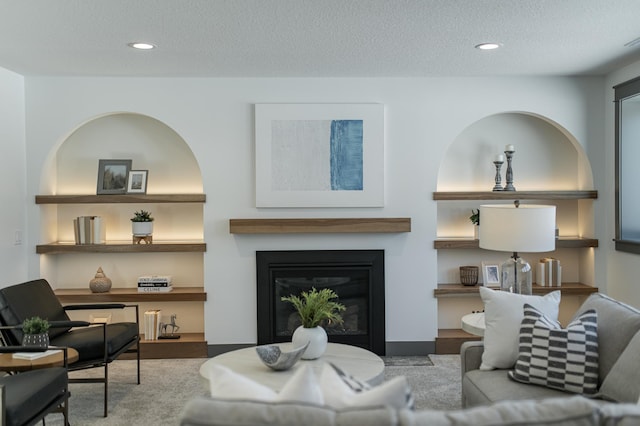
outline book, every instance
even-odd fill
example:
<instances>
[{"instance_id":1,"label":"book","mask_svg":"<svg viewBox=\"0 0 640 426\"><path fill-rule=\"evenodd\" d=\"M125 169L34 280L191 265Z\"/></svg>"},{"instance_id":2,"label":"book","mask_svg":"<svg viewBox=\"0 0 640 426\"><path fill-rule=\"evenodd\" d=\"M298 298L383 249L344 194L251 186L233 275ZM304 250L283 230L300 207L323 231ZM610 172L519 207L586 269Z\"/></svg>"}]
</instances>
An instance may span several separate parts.
<instances>
[{"instance_id":1,"label":"book","mask_svg":"<svg viewBox=\"0 0 640 426\"><path fill-rule=\"evenodd\" d=\"M138 287L138 292L157 292L155 293L164 292L168 292L172 291L173 288L170 286L166 287Z\"/></svg>"},{"instance_id":2,"label":"book","mask_svg":"<svg viewBox=\"0 0 640 426\"><path fill-rule=\"evenodd\" d=\"M171 283L172 281L172 276L168 275L149 275L145 276L142 276L138 277L138 283Z\"/></svg>"},{"instance_id":3,"label":"book","mask_svg":"<svg viewBox=\"0 0 640 426\"><path fill-rule=\"evenodd\" d=\"M58 353L63 351L58 349L56 350L48 350L41 352L19 352L13 353L12 357L18 359L32 360L37 359Z\"/></svg>"},{"instance_id":4,"label":"book","mask_svg":"<svg viewBox=\"0 0 640 426\"><path fill-rule=\"evenodd\" d=\"M161 310L157 309L145 311L144 316L144 328L145 340L157 340L159 334L160 326L160 320Z\"/></svg>"},{"instance_id":5,"label":"book","mask_svg":"<svg viewBox=\"0 0 640 426\"><path fill-rule=\"evenodd\" d=\"M105 244L105 227L100 216L81 216L73 219L74 235L76 244Z\"/></svg>"},{"instance_id":6,"label":"book","mask_svg":"<svg viewBox=\"0 0 640 426\"><path fill-rule=\"evenodd\" d=\"M165 282L164 282L139 282L138 285L139 289L141 287L147 287L151 288L156 287L169 287L173 284Z\"/></svg>"}]
</instances>

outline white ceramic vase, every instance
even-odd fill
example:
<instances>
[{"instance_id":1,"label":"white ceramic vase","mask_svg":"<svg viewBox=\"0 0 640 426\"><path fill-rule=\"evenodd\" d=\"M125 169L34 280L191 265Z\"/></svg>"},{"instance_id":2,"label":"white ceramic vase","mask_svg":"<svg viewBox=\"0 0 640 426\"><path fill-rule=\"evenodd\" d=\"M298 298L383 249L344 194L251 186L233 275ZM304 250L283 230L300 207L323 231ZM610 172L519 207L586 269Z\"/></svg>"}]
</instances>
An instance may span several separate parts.
<instances>
[{"instance_id":1,"label":"white ceramic vase","mask_svg":"<svg viewBox=\"0 0 640 426\"><path fill-rule=\"evenodd\" d=\"M297 348L303 346L309 342L309 346L304 353L301 358L309 360L316 359L323 355L326 350L328 339L325 329L319 326L312 328L304 328L303 326L299 326L294 332L292 338L292 344L294 348Z\"/></svg>"},{"instance_id":2,"label":"white ceramic vase","mask_svg":"<svg viewBox=\"0 0 640 426\"><path fill-rule=\"evenodd\" d=\"M147 236L152 235L153 231L153 222L132 222L132 232L134 236Z\"/></svg>"}]
</instances>

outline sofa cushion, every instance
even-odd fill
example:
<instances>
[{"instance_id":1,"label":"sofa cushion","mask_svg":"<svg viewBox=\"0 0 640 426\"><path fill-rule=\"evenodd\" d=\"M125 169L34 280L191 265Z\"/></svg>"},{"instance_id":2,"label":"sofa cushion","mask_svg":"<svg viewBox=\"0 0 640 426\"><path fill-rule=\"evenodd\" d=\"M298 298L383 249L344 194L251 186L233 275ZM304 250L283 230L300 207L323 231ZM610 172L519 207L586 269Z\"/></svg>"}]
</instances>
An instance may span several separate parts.
<instances>
[{"instance_id":1,"label":"sofa cushion","mask_svg":"<svg viewBox=\"0 0 640 426\"><path fill-rule=\"evenodd\" d=\"M466 373L462 380L462 387L464 391L465 403L465 407L471 407L475 406L486 405L505 400L541 399L555 397L567 398L568 393L561 391L539 386L526 385L509 379L507 370L493 370L489 371L473 370Z\"/></svg>"},{"instance_id":2,"label":"sofa cushion","mask_svg":"<svg viewBox=\"0 0 640 426\"><path fill-rule=\"evenodd\" d=\"M577 317L585 311L593 308L597 312L598 320L599 356L599 380L601 385L618 359L625 349L633 337L640 329L640 311L634 308L600 293L594 293L585 301L575 314L574 318Z\"/></svg>"},{"instance_id":3,"label":"sofa cushion","mask_svg":"<svg viewBox=\"0 0 640 426\"><path fill-rule=\"evenodd\" d=\"M511 401L503 401L487 407L479 407L463 410L446 411L426 410L413 413L401 413L401 424L406 425L445 426L510 426L523 425L532 426L536 425L555 426L575 426L598 425L597 405L588 399L580 396L538 400L528 400L515 403Z\"/></svg>"},{"instance_id":4,"label":"sofa cushion","mask_svg":"<svg viewBox=\"0 0 640 426\"><path fill-rule=\"evenodd\" d=\"M244 376L236 373L229 368L219 365L213 365L210 371L209 380L211 397L215 398L238 399L245 399L267 401L273 401L277 398L277 393L271 389Z\"/></svg>"},{"instance_id":5,"label":"sofa cushion","mask_svg":"<svg viewBox=\"0 0 640 426\"><path fill-rule=\"evenodd\" d=\"M523 318L523 305L528 303L540 310L548 317L557 320L560 300L560 291L554 291L543 296L525 295L493 290L485 287L480 287L480 293L485 309L485 331L484 335L485 349L482 356L481 369L486 370L497 368L507 369L512 368L516 361L518 354L518 340L520 325Z\"/></svg>"},{"instance_id":6,"label":"sofa cushion","mask_svg":"<svg viewBox=\"0 0 640 426\"><path fill-rule=\"evenodd\" d=\"M600 397L618 402L626 402L630 403L640 401L640 332L637 332L613 366L604 380L600 388Z\"/></svg>"},{"instance_id":7,"label":"sofa cushion","mask_svg":"<svg viewBox=\"0 0 640 426\"><path fill-rule=\"evenodd\" d=\"M540 385L552 388L571 392L591 395L596 393L598 378L598 347L597 318L595 310L588 310L569 324L566 329L562 329L559 323L546 318L544 314L529 304L524 304L524 318L522 322L520 333L519 355L514 370L509 372L510 377L520 382Z\"/></svg>"}]
</instances>

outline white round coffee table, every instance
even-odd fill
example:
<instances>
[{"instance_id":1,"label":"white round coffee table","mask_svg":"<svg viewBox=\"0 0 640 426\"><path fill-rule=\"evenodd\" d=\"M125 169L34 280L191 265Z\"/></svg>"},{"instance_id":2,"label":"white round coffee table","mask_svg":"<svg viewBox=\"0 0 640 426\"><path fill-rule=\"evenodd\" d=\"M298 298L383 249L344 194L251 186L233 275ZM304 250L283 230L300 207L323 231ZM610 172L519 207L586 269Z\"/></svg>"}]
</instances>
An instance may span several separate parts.
<instances>
[{"instance_id":1,"label":"white round coffee table","mask_svg":"<svg viewBox=\"0 0 640 426\"><path fill-rule=\"evenodd\" d=\"M239 374L243 375L276 391L280 390L291 376L300 368L305 365L310 365L318 378L326 362L331 362L347 373L372 385L380 384L384 377L384 363L380 357L365 349L349 345L329 343L325 355L315 360L299 360L290 370L280 371L274 371L262 363L257 354L254 347L249 347L225 353L212 358L204 363L200 368L200 373L208 389L211 366L218 364L226 367ZM291 343L277 343L285 351L291 350Z\"/></svg>"}]
</instances>

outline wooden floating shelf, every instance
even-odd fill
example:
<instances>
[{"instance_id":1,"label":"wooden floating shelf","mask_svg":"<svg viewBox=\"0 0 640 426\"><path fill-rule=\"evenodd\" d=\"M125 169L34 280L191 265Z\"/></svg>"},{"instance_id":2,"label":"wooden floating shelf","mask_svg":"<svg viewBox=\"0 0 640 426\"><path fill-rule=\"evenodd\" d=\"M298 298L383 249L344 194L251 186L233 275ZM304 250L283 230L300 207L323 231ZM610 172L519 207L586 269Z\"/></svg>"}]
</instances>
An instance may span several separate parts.
<instances>
[{"instance_id":1,"label":"wooden floating shelf","mask_svg":"<svg viewBox=\"0 0 640 426\"><path fill-rule=\"evenodd\" d=\"M554 200L589 199L598 199L598 192L595 190L567 190L563 191L480 191L482 192L469 191L433 192L433 200L447 200L451 201L460 200Z\"/></svg>"},{"instance_id":2,"label":"wooden floating shelf","mask_svg":"<svg viewBox=\"0 0 640 426\"><path fill-rule=\"evenodd\" d=\"M36 245L36 254L55 254L78 253L152 253L175 252L206 252L206 243L202 242L170 242L154 241L153 244L136 244L121 242L110 242L106 244L85 244L81 245L68 242L57 242L55 243Z\"/></svg>"},{"instance_id":3,"label":"wooden floating shelf","mask_svg":"<svg viewBox=\"0 0 640 426\"><path fill-rule=\"evenodd\" d=\"M192 302L202 302L207 300L207 294L202 287L174 287L171 292L159 292L155 293L147 292L138 292L137 288L111 288L110 292L100 293L93 293L89 288L69 289L56 289L54 292L61 303L98 303L130 302Z\"/></svg>"},{"instance_id":4,"label":"wooden floating shelf","mask_svg":"<svg viewBox=\"0 0 640 426\"><path fill-rule=\"evenodd\" d=\"M206 194L118 194L116 195L36 195L35 200L36 204L90 204L113 203L202 203L206 202Z\"/></svg>"},{"instance_id":5,"label":"wooden floating shelf","mask_svg":"<svg viewBox=\"0 0 640 426\"><path fill-rule=\"evenodd\" d=\"M186 358L207 358L207 343L204 339L204 333L179 333L181 338L177 339L145 340L144 335L141 335L140 348L140 355L141 359L163 359ZM129 353L125 353L118 358L121 359L135 359L135 354Z\"/></svg>"},{"instance_id":6,"label":"wooden floating shelf","mask_svg":"<svg viewBox=\"0 0 640 426\"><path fill-rule=\"evenodd\" d=\"M229 219L230 233L235 234L277 234L300 233L396 233L411 232L411 218L350 218L328 219L312 218L314 219Z\"/></svg>"},{"instance_id":7,"label":"wooden floating shelf","mask_svg":"<svg viewBox=\"0 0 640 426\"><path fill-rule=\"evenodd\" d=\"M550 286L540 286L536 284L533 284L532 289L533 294L546 294L556 290L560 290L562 295L588 295L597 292L599 288L580 283L573 283L567 282L558 287ZM467 286L460 284L438 284L438 286L434 291L434 298L460 295L478 295L480 286Z\"/></svg>"},{"instance_id":8,"label":"wooden floating shelf","mask_svg":"<svg viewBox=\"0 0 640 426\"><path fill-rule=\"evenodd\" d=\"M479 249L479 242L477 239L467 238L451 238L447 239L443 238L434 241L434 249ZM574 237L561 237L556 240L556 249L561 248L579 248L598 247L599 243L597 239Z\"/></svg>"}]
</instances>

